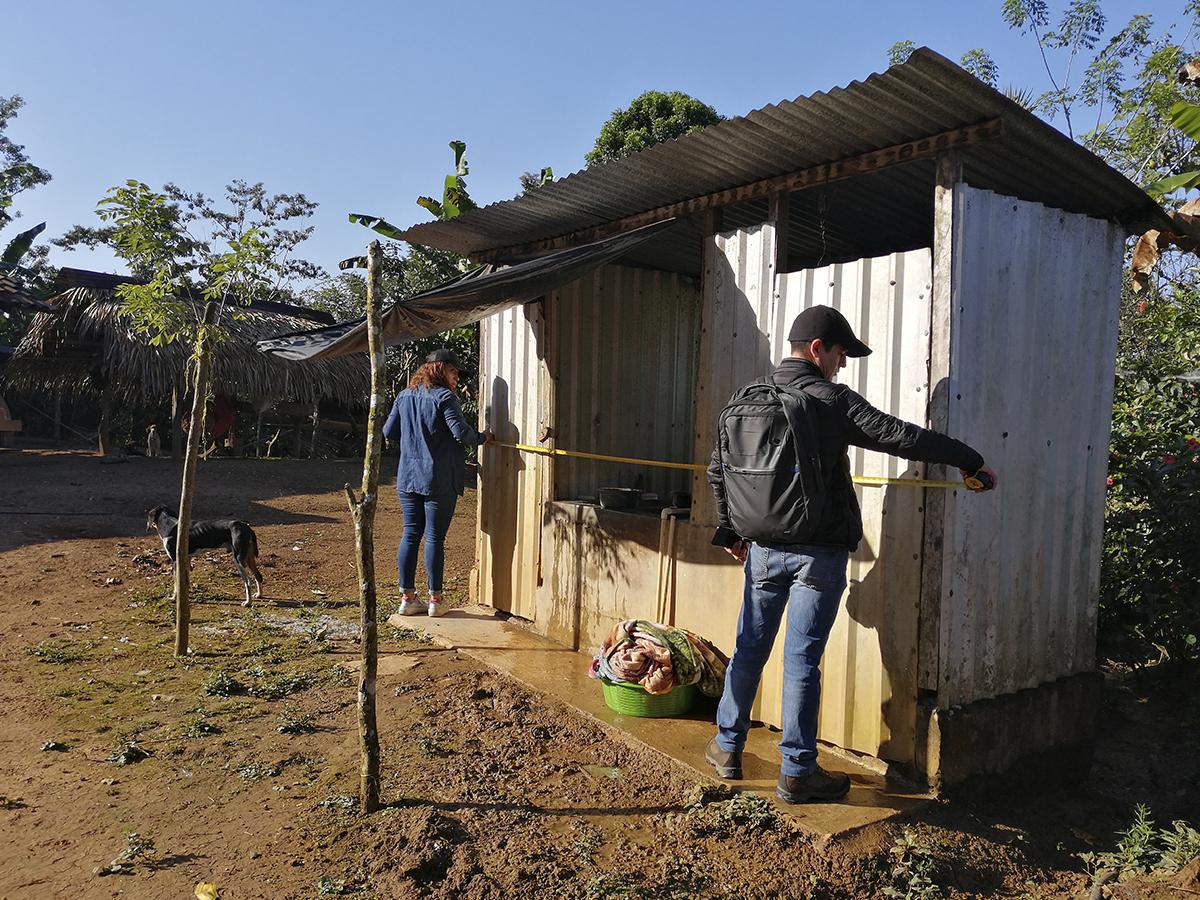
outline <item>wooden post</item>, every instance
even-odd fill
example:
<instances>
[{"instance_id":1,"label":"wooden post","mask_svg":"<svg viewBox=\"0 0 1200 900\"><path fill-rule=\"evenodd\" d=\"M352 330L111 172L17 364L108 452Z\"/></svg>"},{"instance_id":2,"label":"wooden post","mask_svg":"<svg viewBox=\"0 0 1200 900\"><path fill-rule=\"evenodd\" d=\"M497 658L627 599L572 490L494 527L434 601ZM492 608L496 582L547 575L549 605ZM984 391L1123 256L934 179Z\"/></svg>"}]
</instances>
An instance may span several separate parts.
<instances>
[{"instance_id":1,"label":"wooden post","mask_svg":"<svg viewBox=\"0 0 1200 900\"><path fill-rule=\"evenodd\" d=\"M364 813L374 812L380 805L380 755L376 713L377 646L378 640L376 616L377 603L374 558L374 523L378 492L382 440L384 360L380 288L382 253L379 241L373 241L368 248L368 264L366 316L371 373L371 390L360 498L348 483L344 488L354 521L360 591L361 664L357 700L361 757L360 782L360 806Z\"/></svg>"},{"instance_id":2,"label":"wooden post","mask_svg":"<svg viewBox=\"0 0 1200 900\"><path fill-rule=\"evenodd\" d=\"M775 252L775 276L788 272L788 243L790 195L782 190L771 194L769 198L769 211L768 220L774 224L776 245Z\"/></svg>"},{"instance_id":3,"label":"wooden post","mask_svg":"<svg viewBox=\"0 0 1200 900\"><path fill-rule=\"evenodd\" d=\"M945 433L949 428L949 401L947 390L950 361L950 323L954 286L954 271L958 267L953 255L954 214L954 188L962 180L962 157L953 149L937 156L934 193L933 278L929 358L929 394L926 426ZM918 688L936 692L939 688L941 641L941 609L943 589L943 530L946 519L947 491L927 489L924 493L923 544L921 594L918 627ZM947 474L939 467L926 467L925 478L946 480Z\"/></svg>"},{"instance_id":4,"label":"wooden post","mask_svg":"<svg viewBox=\"0 0 1200 900\"><path fill-rule=\"evenodd\" d=\"M171 402L171 454L173 458L181 458L184 445L183 431L180 422L181 390L178 382L172 387Z\"/></svg>"},{"instance_id":5,"label":"wooden post","mask_svg":"<svg viewBox=\"0 0 1200 900\"><path fill-rule=\"evenodd\" d=\"M53 438L56 443L61 442L62 422L62 390L55 392L53 419Z\"/></svg>"},{"instance_id":6,"label":"wooden post","mask_svg":"<svg viewBox=\"0 0 1200 900\"><path fill-rule=\"evenodd\" d=\"M174 653L178 657L186 656L188 652L188 636L190 620L189 591L190 587L189 536L197 463L204 429L205 409L211 360L211 328L215 322L218 307L214 302L207 302L196 344L196 368L190 424L184 458L176 544L175 590L176 630Z\"/></svg>"},{"instance_id":7,"label":"wooden post","mask_svg":"<svg viewBox=\"0 0 1200 900\"><path fill-rule=\"evenodd\" d=\"M319 427L319 398L314 398L311 416L312 424L312 434L310 447L309 458L312 459L316 457L317 442Z\"/></svg>"},{"instance_id":8,"label":"wooden post","mask_svg":"<svg viewBox=\"0 0 1200 900\"><path fill-rule=\"evenodd\" d=\"M113 396L113 391L111 381L105 379L102 389L100 417L98 429L98 452L101 457L107 456L110 448L111 411Z\"/></svg>"},{"instance_id":9,"label":"wooden post","mask_svg":"<svg viewBox=\"0 0 1200 900\"><path fill-rule=\"evenodd\" d=\"M255 433L255 458L262 458L262 412L260 409L257 414Z\"/></svg>"}]
</instances>

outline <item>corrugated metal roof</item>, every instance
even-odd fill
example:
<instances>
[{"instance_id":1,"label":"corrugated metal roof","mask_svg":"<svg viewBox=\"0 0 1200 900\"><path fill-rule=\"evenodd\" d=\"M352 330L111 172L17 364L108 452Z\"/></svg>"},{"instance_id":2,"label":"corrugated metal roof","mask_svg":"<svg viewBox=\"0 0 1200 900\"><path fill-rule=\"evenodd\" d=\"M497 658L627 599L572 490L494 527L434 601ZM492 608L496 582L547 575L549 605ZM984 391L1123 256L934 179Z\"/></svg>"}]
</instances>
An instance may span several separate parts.
<instances>
[{"instance_id":1,"label":"corrugated metal roof","mask_svg":"<svg viewBox=\"0 0 1200 900\"><path fill-rule=\"evenodd\" d=\"M1069 138L939 54L922 47L907 62L846 86L766 107L598 167L577 172L528 195L483 207L454 219L414 225L402 234L410 242L474 254L565 235L660 207L994 119L1003 120L1004 138L967 147L963 152L964 180L973 186L1120 223L1130 232L1167 225L1164 212L1137 186ZM927 243L932 220L931 161L901 164L879 173L797 193L794 200L837 190L838 203L823 202L817 216L812 202L792 204L790 246L803 257L828 261L886 248L863 244L863 231L893 231L886 244ZM694 260L679 260L679 268L694 269Z\"/></svg>"}]
</instances>

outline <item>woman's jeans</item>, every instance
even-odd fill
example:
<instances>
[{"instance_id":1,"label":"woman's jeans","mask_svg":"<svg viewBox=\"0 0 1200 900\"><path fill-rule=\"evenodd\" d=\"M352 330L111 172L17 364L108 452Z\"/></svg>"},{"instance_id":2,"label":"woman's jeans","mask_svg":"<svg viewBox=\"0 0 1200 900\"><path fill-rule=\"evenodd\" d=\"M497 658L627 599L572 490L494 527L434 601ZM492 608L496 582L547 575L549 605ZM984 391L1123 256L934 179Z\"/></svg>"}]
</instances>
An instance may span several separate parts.
<instances>
[{"instance_id":1,"label":"woman's jeans","mask_svg":"<svg viewBox=\"0 0 1200 900\"><path fill-rule=\"evenodd\" d=\"M787 612L782 701L782 774L802 777L816 769L816 738L820 692L820 663L847 581L848 550L811 545L760 545L754 542L750 547L745 566L746 580L734 654L727 669L724 692L717 711L717 743L724 751L741 751L745 743L752 708L763 668L770 656L785 608Z\"/></svg>"},{"instance_id":2,"label":"woman's jeans","mask_svg":"<svg viewBox=\"0 0 1200 900\"><path fill-rule=\"evenodd\" d=\"M403 516L403 534L398 547L397 560L400 591L414 593L419 544L423 533L425 541L425 566L428 573L430 594L440 594L443 588L444 544L458 499L456 494L432 496L400 491L399 498Z\"/></svg>"}]
</instances>

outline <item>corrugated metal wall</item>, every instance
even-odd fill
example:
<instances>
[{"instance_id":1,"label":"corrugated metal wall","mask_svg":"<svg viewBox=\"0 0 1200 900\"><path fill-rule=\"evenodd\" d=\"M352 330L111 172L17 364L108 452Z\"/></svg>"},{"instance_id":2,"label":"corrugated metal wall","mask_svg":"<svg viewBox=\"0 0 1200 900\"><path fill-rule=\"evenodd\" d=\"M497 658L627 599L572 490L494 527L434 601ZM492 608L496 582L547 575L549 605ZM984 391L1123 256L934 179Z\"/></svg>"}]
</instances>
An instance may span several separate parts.
<instances>
[{"instance_id":1,"label":"corrugated metal wall","mask_svg":"<svg viewBox=\"0 0 1200 900\"><path fill-rule=\"evenodd\" d=\"M843 747L864 751L895 761L911 761L915 738L917 638L919 614L924 490L901 486L857 488L866 533L849 567L849 587L830 638L823 665L823 693L820 726L821 737ZM928 355L932 278L930 250L919 250L784 275L778 280L782 300L775 317L772 345L776 359L787 353L786 335L792 319L805 308L821 303L839 309L874 353L851 361L838 377L880 409L908 421L924 423L928 396ZM923 478L923 466L881 453L851 447L851 468L855 475L897 478Z\"/></svg>"},{"instance_id":2,"label":"corrugated metal wall","mask_svg":"<svg viewBox=\"0 0 1200 900\"><path fill-rule=\"evenodd\" d=\"M946 498L938 704L945 706L1004 694L1094 667L1097 595L1124 235L1112 224L959 185L955 188L953 243L955 264L950 321L949 429L982 451L1002 479L999 491L981 497L955 492Z\"/></svg>"},{"instance_id":3,"label":"corrugated metal wall","mask_svg":"<svg viewBox=\"0 0 1200 900\"><path fill-rule=\"evenodd\" d=\"M928 249L774 276L775 230L768 224L716 236L708 242L698 395L696 461L708 461L717 415L735 388L766 373L790 351L786 338L792 319L805 308L819 303L839 308L874 352L868 359L852 360L839 377L883 410L911 421L924 422L927 403L931 262ZM866 534L850 565L850 583L824 659L820 736L838 745L902 762L913 758L916 711L916 655L920 592L923 491L910 488L859 488ZM851 458L854 474L920 478L922 467L878 453L852 449ZM782 660L777 651L764 674L757 716L778 723ZM697 476L693 521L714 523L711 496L703 476Z\"/></svg>"},{"instance_id":4,"label":"corrugated metal wall","mask_svg":"<svg viewBox=\"0 0 1200 900\"><path fill-rule=\"evenodd\" d=\"M479 600L532 620L537 581L543 497L549 492L549 459L502 448L486 447L481 448L481 474L478 515ZM537 444L542 429L549 424L549 384L544 357L544 323L542 303L532 303L493 315L481 322L481 407L485 424L494 430L499 441Z\"/></svg>"},{"instance_id":5,"label":"corrugated metal wall","mask_svg":"<svg viewBox=\"0 0 1200 900\"><path fill-rule=\"evenodd\" d=\"M619 266L606 266L552 294L547 301L555 364L555 445L564 448L628 457L680 462L690 461L700 311L699 291L691 279L676 274ZM557 458L554 469L556 499L595 499L599 487L639 487L668 500L671 491L690 491L691 475L686 471L564 458Z\"/></svg>"},{"instance_id":6,"label":"corrugated metal wall","mask_svg":"<svg viewBox=\"0 0 1200 900\"><path fill-rule=\"evenodd\" d=\"M719 413L737 388L768 373L776 359L772 354L770 339L778 303L774 288L776 228L770 223L720 234L705 240L701 332L696 394L695 434L692 462L707 465L715 442L715 429ZM716 525L714 504L706 476L700 472L693 477L692 522Z\"/></svg>"}]
</instances>

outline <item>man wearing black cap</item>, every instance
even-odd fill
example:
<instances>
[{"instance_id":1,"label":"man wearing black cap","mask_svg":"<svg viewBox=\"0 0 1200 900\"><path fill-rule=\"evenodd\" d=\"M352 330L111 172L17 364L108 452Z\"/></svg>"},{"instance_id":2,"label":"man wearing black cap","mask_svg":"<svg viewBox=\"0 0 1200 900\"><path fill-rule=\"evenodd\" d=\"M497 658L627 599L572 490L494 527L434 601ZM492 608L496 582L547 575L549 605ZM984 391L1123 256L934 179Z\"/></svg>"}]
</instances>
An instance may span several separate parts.
<instances>
[{"instance_id":1,"label":"man wearing black cap","mask_svg":"<svg viewBox=\"0 0 1200 900\"><path fill-rule=\"evenodd\" d=\"M770 655L785 609L788 615L785 639L781 753L783 758L776 795L790 803L839 799L850 790L846 775L824 771L817 763L816 736L820 690L820 661L846 584L849 554L856 549L863 535L861 514L853 486L847 450L850 444L919 461L959 466L972 490L992 489L997 480L978 452L960 441L900 420L874 408L859 394L834 380L848 358L871 354L841 313L827 306L813 306L798 315L788 335L792 352L772 373L771 382L802 393L819 453L820 479L824 486L818 515L804 543L749 542L733 530L720 450L714 451L708 474L716 500L719 527L715 541L745 565L746 580L734 654L727 669L724 693L717 714L718 731L706 750L706 758L721 778L742 778L741 755L762 670Z\"/></svg>"}]
</instances>

